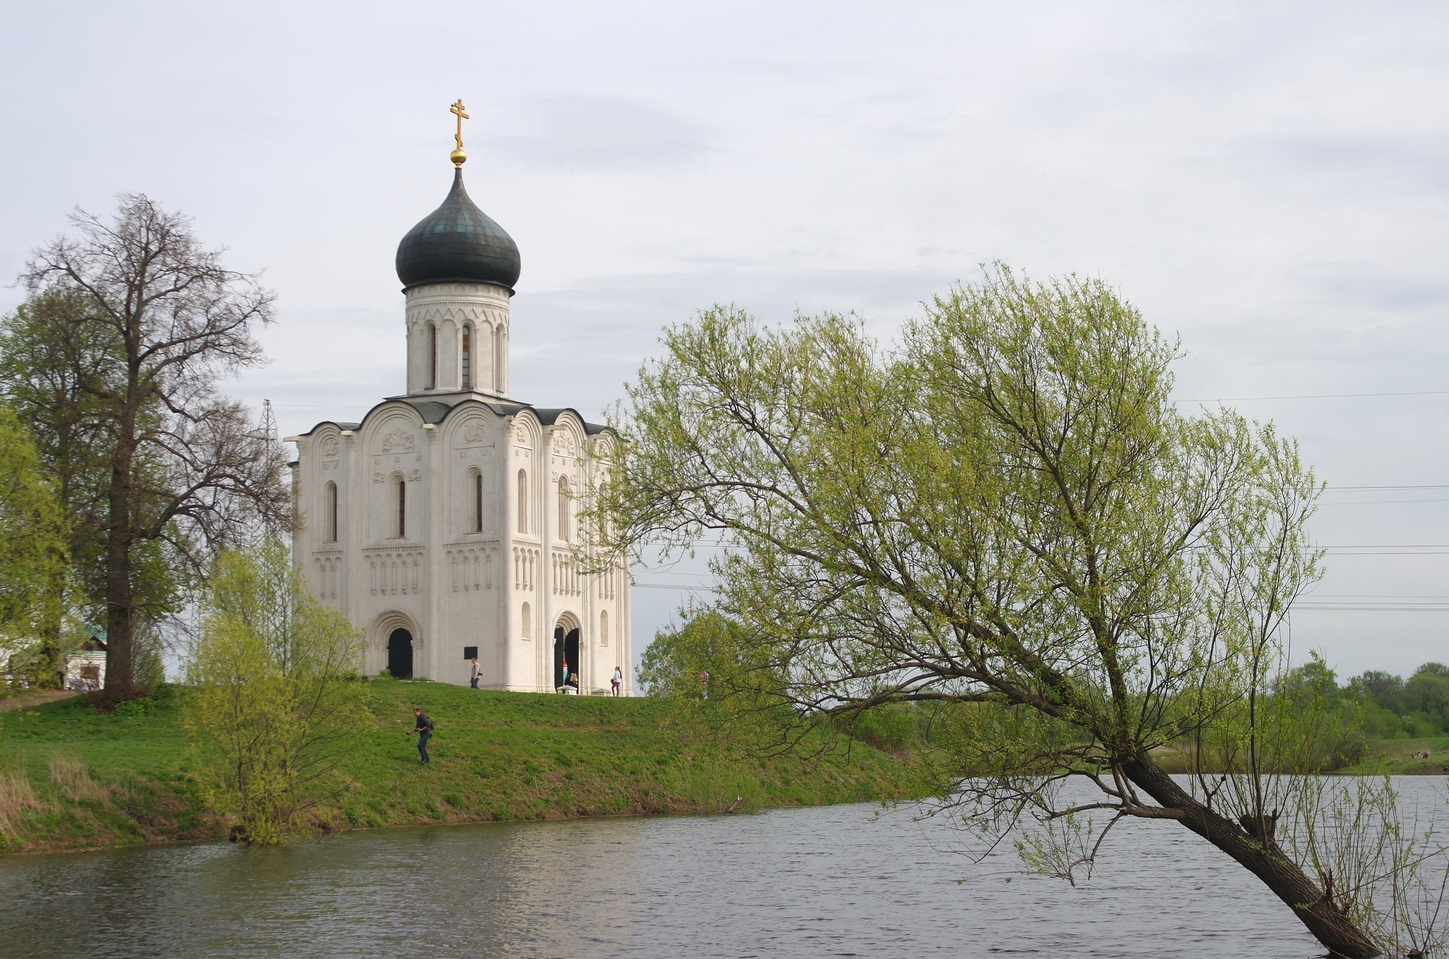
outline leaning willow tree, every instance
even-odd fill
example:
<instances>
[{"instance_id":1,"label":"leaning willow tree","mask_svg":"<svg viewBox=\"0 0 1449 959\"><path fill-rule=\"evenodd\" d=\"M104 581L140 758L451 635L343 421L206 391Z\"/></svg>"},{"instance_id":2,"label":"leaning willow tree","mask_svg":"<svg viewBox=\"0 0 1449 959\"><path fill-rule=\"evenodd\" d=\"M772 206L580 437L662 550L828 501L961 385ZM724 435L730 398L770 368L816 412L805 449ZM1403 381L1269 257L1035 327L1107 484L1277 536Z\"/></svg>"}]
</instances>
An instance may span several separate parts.
<instances>
[{"instance_id":1,"label":"leaning willow tree","mask_svg":"<svg viewBox=\"0 0 1449 959\"><path fill-rule=\"evenodd\" d=\"M1190 830L1260 878L1334 954L1360 958L1398 947L1406 921L1368 880L1412 868L1388 795L1371 787L1328 795L1309 777L1280 776L1315 747L1310 708L1284 708L1279 633L1290 603L1319 573L1303 530L1320 488L1290 442L1226 409L1184 416L1169 398L1176 349L1103 283L1072 278L1034 285L997 266L982 281L935 300L890 351L870 341L851 318L829 315L770 330L732 308L716 308L665 334L665 355L643 368L619 420L624 452L599 508L622 549L646 543L686 548L708 534L729 547L715 563L721 610L745 624L746 659L770 673L752 689L776 691L799 715L840 717L891 702L948 702L957 720L941 789L968 824L992 836L1021 828L1019 845L1031 866L1068 876L1092 865L1107 829L1127 817ZM1199 774L1175 779L1154 758L1154 748L1196 741ZM1338 817L1345 807L1381 818L1346 841Z\"/></svg>"}]
</instances>

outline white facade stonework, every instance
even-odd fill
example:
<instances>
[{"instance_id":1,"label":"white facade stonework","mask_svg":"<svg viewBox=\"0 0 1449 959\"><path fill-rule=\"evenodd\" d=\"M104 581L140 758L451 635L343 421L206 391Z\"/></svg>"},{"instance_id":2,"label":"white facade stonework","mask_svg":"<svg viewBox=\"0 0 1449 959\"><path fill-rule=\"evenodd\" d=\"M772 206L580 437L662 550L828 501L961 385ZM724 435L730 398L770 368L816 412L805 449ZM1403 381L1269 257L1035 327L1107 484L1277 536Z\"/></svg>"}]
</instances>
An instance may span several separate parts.
<instances>
[{"instance_id":1,"label":"white facade stonework","mask_svg":"<svg viewBox=\"0 0 1449 959\"><path fill-rule=\"evenodd\" d=\"M483 688L550 693L564 685L563 660L578 674L581 693L606 692L615 666L623 667L626 695L632 686L629 569L619 566L600 572L583 538L578 516L585 492L596 487L611 457L614 438L608 430L586 423L574 410L542 410L508 399L509 288L489 283L439 281L406 289L407 393L374 406L359 423L323 422L298 438L293 485L297 522L293 551L315 593L365 632L367 673L385 670L467 686L472 668L464 653L476 646Z\"/></svg>"}]
</instances>

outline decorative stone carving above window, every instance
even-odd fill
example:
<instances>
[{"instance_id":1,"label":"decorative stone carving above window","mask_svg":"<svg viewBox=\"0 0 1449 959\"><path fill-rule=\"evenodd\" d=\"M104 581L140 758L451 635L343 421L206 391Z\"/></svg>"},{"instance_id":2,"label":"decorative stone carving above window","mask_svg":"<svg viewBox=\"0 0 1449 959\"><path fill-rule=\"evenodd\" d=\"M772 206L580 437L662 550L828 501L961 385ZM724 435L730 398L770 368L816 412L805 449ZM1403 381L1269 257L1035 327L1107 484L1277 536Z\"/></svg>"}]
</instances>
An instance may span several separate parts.
<instances>
[{"instance_id":1,"label":"decorative stone carving above window","mask_svg":"<svg viewBox=\"0 0 1449 959\"><path fill-rule=\"evenodd\" d=\"M329 435L323 438L320 444L320 450L323 456L329 458L334 457L338 454L339 446L338 437Z\"/></svg>"},{"instance_id":2,"label":"decorative stone carving above window","mask_svg":"<svg viewBox=\"0 0 1449 959\"><path fill-rule=\"evenodd\" d=\"M480 418L475 417L466 421L461 432L462 445L480 445L484 442L485 436L484 421Z\"/></svg>"},{"instance_id":3,"label":"decorative stone carving above window","mask_svg":"<svg viewBox=\"0 0 1449 959\"><path fill-rule=\"evenodd\" d=\"M572 432L566 429L553 432L551 438L554 450L557 454L567 456L577 456L577 446Z\"/></svg>"},{"instance_id":4,"label":"decorative stone carving above window","mask_svg":"<svg viewBox=\"0 0 1449 959\"><path fill-rule=\"evenodd\" d=\"M380 448L383 453L391 453L395 451L413 452L415 448L415 436L400 427L382 437Z\"/></svg>"}]
</instances>

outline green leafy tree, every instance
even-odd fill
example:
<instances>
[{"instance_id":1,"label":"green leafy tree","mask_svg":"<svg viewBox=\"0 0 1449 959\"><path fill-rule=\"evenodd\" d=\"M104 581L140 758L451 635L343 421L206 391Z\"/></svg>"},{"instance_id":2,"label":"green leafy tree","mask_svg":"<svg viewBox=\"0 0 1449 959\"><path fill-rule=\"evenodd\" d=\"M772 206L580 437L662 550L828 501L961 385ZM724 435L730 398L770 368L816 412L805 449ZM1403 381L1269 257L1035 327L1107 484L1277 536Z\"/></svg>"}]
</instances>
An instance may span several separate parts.
<instances>
[{"instance_id":1,"label":"green leafy tree","mask_svg":"<svg viewBox=\"0 0 1449 959\"><path fill-rule=\"evenodd\" d=\"M1350 680L1349 687L1359 698L1366 698L1381 708L1394 713L1401 713L1403 709L1403 698L1404 682L1401 677L1382 671L1368 671Z\"/></svg>"},{"instance_id":2,"label":"green leafy tree","mask_svg":"<svg viewBox=\"0 0 1449 959\"><path fill-rule=\"evenodd\" d=\"M202 247L185 218L166 212L144 195L126 194L110 224L80 210L70 218L76 235L62 236L36 250L20 276L30 295L26 305L4 325L0 371L7 392L46 442L46 457L60 476L68 512L77 519L75 551L83 603L104 607L108 652L105 696L116 702L137 694L134 643L184 600L186 590L216 551L286 527L290 517L281 446L253 426L244 407L217 392L220 378L263 361L253 330L272 318L272 296L250 276L223 268L218 252Z\"/></svg>"},{"instance_id":3,"label":"green leafy tree","mask_svg":"<svg viewBox=\"0 0 1449 959\"><path fill-rule=\"evenodd\" d=\"M790 742L796 717L780 696L780 684L760 643L751 640L740 622L715 610L702 608L684 611L681 626L659 631L642 656L638 674L640 685L647 695L667 697L681 701L689 707L673 713L693 728L710 730L717 745L735 753L776 749Z\"/></svg>"},{"instance_id":4,"label":"green leafy tree","mask_svg":"<svg viewBox=\"0 0 1449 959\"><path fill-rule=\"evenodd\" d=\"M52 483L46 474L31 435L8 406L0 402L0 633L12 642L0 642L0 646L10 647L16 640L37 635L43 625L57 618L54 584L64 578L67 566L64 517ZM42 641L36 653L38 676L44 685L57 685L56 677L64 672L63 652L57 639L53 642Z\"/></svg>"},{"instance_id":5,"label":"green leafy tree","mask_svg":"<svg viewBox=\"0 0 1449 959\"><path fill-rule=\"evenodd\" d=\"M749 673L749 665L740 661L740 655L747 648L739 623L717 612L705 610L686 613L681 627L658 631L642 657L637 677L646 695L701 700L706 692L702 674L708 673L710 686L717 696L734 686Z\"/></svg>"},{"instance_id":6,"label":"green leafy tree","mask_svg":"<svg viewBox=\"0 0 1449 959\"><path fill-rule=\"evenodd\" d=\"M624 454L597 508L620 534L608 549L644 542L684 548L708 533L727 547L715 564L722 612L736 620L797 714L827 718L898 702L984 702L996 708L952 711L961 721L938 782L972 826L989 832L1022 827L1028 865L1069 877L1094 862L1106 830L1126 817L1191 831L1255 875L1331 950L1342 956L1375 956L1393 934L1393 915L1378 921L1371 884L1351 888L1333 881L1331 858L1280 839L1278 820L1314 822L1327 806L1276 808L1272 756L1292 730L1273 717L1284 664L1278 632L1290 603L1320 572L1302 530L1321 488L1292 443L1226 409L1185 416L1169 398L1176 350L1102 282L1069 278L1036 285L998 267L981 283L935 299L893 351L878 346L848 317L828 315L772 330L733 308L716 308L664 336L665 355L642 370L618 424ZM1219 725L1235 788L1205 770L1185 783L1166 774L1152 751ZM1074 778L1097 792L1088 801L1059 787Z\"/></svg>"},{"instance_id":7,"label":"green leafy tree","mask_svg":"<svg viewBox=\"0 0 1449 959\"><path fill-rule=\"evenodd\" d=\"M94 622L104 622L104 591L105 496L110 427L94 394L106 380L105 351L95 342L96 330L74 319L85 311L85 300L74 291L54 287L33 295L12 314L0 320L0 390L35 437L45 471L52 479L67 519L69 565L50 564L52 602L38 627L45 664L41 686L58 686L62 683L66 613ZM137 607L154 610L171 606L169 582L156 583L138 575Z\"/></svg>"},{"instance_id":8,"label":"green leafy tree","mask_svg":"<svg viewBox=\"0 0 1449 959\"><path fill-rule=\"evenodd\" d=\"M1440 663L1433 662L1422 665L1403 685L1403 703L1408 712L1422 714L1431 728L1430 732L1449 732L1449 668Z\"/></svg>"},{"instance_id":9,"label":"green leafy tree","mask_svg":"<svg viewBox=\"0 0 1449 959\"><path fill-rule=\"evenodd\" d=\"M295 568L283 543L272 543L242 551L225 551L219 556L206 596L202 628L189 657L187 681L193 687L186 701L187 724L211 760L206 781L214 807L238 817L237 837L258 845L282 842L308 808L336 786L333 777L350 737L366 722L365 686L358 678L362 636L342 615L316 600Z\"/></svg>"}]
</instances>

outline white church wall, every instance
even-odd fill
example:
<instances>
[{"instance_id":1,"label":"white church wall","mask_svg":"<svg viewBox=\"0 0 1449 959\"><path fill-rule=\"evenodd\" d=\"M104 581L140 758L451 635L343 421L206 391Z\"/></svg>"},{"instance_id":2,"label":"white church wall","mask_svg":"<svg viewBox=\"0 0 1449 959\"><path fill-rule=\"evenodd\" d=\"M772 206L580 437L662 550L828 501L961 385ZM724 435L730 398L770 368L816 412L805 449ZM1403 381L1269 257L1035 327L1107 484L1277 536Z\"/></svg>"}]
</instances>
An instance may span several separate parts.
<instances>
[{"instance_id":1,"label":"white church wall","mask_svg":"<svg viewBox=\"0 0 1449 959\"><path fill-rule=\"evenodd\" d=\"M498 496L500 465L498 452L507 441L498 417L484 407L465 404L455 408L437 429L436 497L440 507L434 541L442 544L443 575L439 583L439 642L442 658L440 680L466 683L471 667L463 656L466 647L477 646L483 675L480 685L497 688L508 685L509 651L506 636L506 586L500 534L501 509ZM482 517L476 516L475 477L482 478Z\"/></svg>"},{"instance_id":2,"label":"white church wall","mask_svg":"<svg viewBox=\"0 0 1449 959\"><path fill-rule=\"evenodd\" d=\"M385 615L398 614L412 622L413 676L432 679L434 648L431 638L433 619L428 601L433 579L425 523L432 510L425 474L427 445L420 417L410 406L394 404L371 411L357 436L358 457L367 476L357 497L354 530L365 533L349 550L356 563L357 601L351 605L353 623L375 624ZM371 638L370 653L378 670L386 665L388 630ZM400 517L398 497L400 485L405 491Z\"/></svg>"},{"instance_id":3,"label":"white church wall","mask_svg":"<svg viewBox=\"0 0 1449 959\"><path fill-rule=\"evenodd\" d=\"M538 452L542 442L542 428L533 412L525 409L515 414L508 426L501 448L507 451L507 466L501 478L506 492L501 523L506 532L507 558L511 563L513 594L509 610L510 628L504 641L510 653L507 686L514 689L539 691L553 687L548 677L552 669L552 623L545 623L548 612L539 587L543 574L543 542L539 532L541 527Z\"/></svg>"},{"instance_id":4,"label":"white church wall","mask_svg":"<svg viewBox=\"0 0 1449 959\"><path fill-rule=\"evenodd\" d=\"M554 631L559 625L580 630L577 668L585 691L606 689L615 664L631 671L627 569L598 570L585 562L586 541L578 519L587 491L604 480L614 441L606 434L589 438L582 420L566 411L547 427L528 408L507 419L482 405L464 402L432 429L409 404L387 404L372 411L354 437L327 423L298 441L299 457L294 480L298 515L297 558L314 593L367 630L367 671L376 672L387 666L387 639L394 628L406 628L414 639L414 676L461 684L469 680L464 648L478 646L484 687L543 691L553 688ZM406 484L403 536L397 536L396 480ZM328 483L337 485L336 537L330 535ZM475 477L483 477L483 516L479 528ZM568 480L573 496L564 502L557 492L559 478ZM519 493L523 494L523 529L519 531ZM516 480L519 469L526 475L522 490Z\"/></svg>"}]
</instances>

